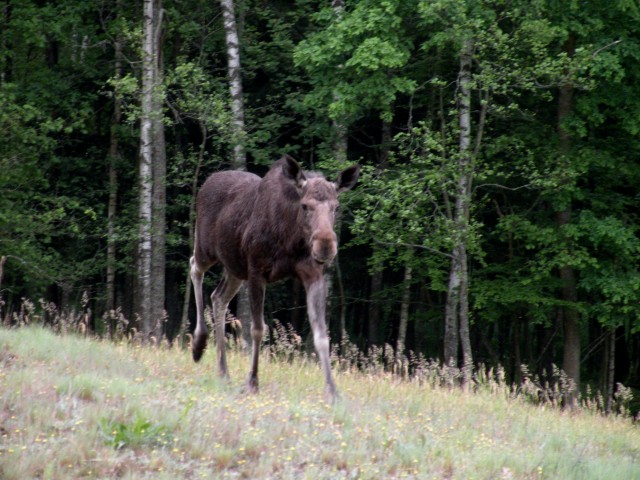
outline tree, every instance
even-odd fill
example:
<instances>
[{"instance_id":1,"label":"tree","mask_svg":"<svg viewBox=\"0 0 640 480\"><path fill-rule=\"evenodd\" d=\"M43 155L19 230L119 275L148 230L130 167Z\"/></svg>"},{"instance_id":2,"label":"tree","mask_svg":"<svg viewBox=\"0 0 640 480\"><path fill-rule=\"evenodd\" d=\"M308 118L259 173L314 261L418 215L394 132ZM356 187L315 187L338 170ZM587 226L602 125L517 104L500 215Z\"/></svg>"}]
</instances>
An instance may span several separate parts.
<instances>
[{"instance_id":1,"label":"tree","mask_svg":"<svg viewBox=\"0 0 640 480\"><path fill-rule=\"evenodd\" d=\"M471 190L473 182L473 157L477 156L478 151L471 152L471 74L474 46L472 38L463 38L460 53L460 68L458 78L459 97L458 101L459 123L459 153L456 169L455 204L453 213L454 231L454 246L452 252L445 315L444 359L445 365L457 365L458 336L462 347L464 383L470 382L473 363L469 333L469 301L468 297L469 283L467 255L471 201ZM479 149L486 113L487 103L481 106L481 113L476 135L476 144Z\"/></svg>"},{"instance_id":2,"label":"tree","mask_svg":"<svg viewBox=\"0 0 640 480\"><path fill-rule=\"evenodd\" d=\"M469 381L473 358L470 339L470 282L468 265L470 251L479 262L482 257L478 234L480 225L473 215L478 200L474 198L476 181L494 175L493 159L484 150L496 155L512 141L506 133L494 130L487 136L488 122L494 118L495 126L518 110L516 101L523 93L534 90L536 79L553 75L559 70L555 59L540 60L545 46L555 38L555 32L538 15L539 11L524 4L506 11L495 5L483 2L424 2L419 5L419 12L426 27L435 33L424 40L422 49L432 55L432 64L447 70L430 72L431 79L426 84L434 101L429 111L435 112L395 139L399 148L390 161L390 168L381 177L368 179L372 192L364 197L364 208L356 219L355 232L366 242L373 240L384 245L385 249L377 253L377 262L391 258L404 248L413 248L420 252L413 261L415 276L426 271L435 288L446 290L444 321L444 363L458 367L458 351L462 347L464 380ZM437 62L444 55L453 58L454 51L457 62ZM456 64L456 83L452 82L451 71ZM446 91L448 85L454 85L457 89Z\"/></svg>"},{"instance_id":3,"label":"tree","mask_svg":"<svg viewBox=\"0 0 640 480\"><path fill-rule=\"evenodd\" d=\"M611 329L618 329L617 336L630 334L627 327L637 322L624 305L633 302L638 266L631 253L637 244L635 212L628 209L627 184L637 178L637 162L627 162L627 156L636 150L635 142L626 139L635 123L616 106L624 103L628 113L637 110L626 80L635 75L627 70L631 64L625 56L637 53L637 42L626 37L624 23L637 15L637 9L627 9L620 4L605 7L596 3L588 9L547 8L544 15L557 33L548 48L549 55L560 59L554 73L536 82L536 90L523 102L530 114L524 123L511 126L521 157L529 155L538 173L530 178L527 189L518 188L514 178L506 183L502 194L493 200L499 219L494 231L484 230L487 241L487 268L477 272L475 297L477 315L491 321L496 333L490 335L494 348L509 337L504 333L516 319L521 330L511 338L519 345L513 351L522 351L522 359L506 356L504 361L512 362L516 380L521 363L528 363L547 375L548 381L558 381L551 373L553 362L563 367L574 388L565 392L568 406L574 403L585 384L593 385L598 374L607 377L600 380L603 392L611 389L611 349ZM615 375L619 381L624 377L626 369L624 365Z\"/></svg>"},{"instance_id":4,"label":"tree","mask_svg":"<svg viewBox=\"0 0 640 480\"><path fill-rule=\"evenodd\" d=\"M231 98L231 108L233 116L234 129L233 152L232 168L239 170L246 170L246 158L244 140L246 135L245 128L244 98L243 94L240 55L240 48L234 4L233 0L220 0L222 10L227 52L229 87Z\"/></svg>"},{"instance_id":5,"label":"tree","mask_svg":"<svg viewBox=\"0 0 640 480\"><path fill-rule=\"evenodd\" d=\"M395 358L396 363L398 363L404 354L409 317L409 308L411 291L412 269L410 265L406 265L404 271L403 286L403 290L400 313L400 320L398 330L398 334L396 343Z\"/></svg>"},{"instance_id":6,"label":"tree","mask_svg":"<svg viewBox=\"0 0 640 480\"><path fill-rule=\"evenodd\" d=\"M577 387L569 400L572 404L577 401L580 383L580 372L581 338L579 313L575 307L578 301L575 273L571 264L559 265L559 274L561 282L561 299L566 305L561 308L562 316L564 343L562 369ZM569 80L560 86L558 100L557 128L558 132L558 145L561 162L566 162L571 149L570 133L565 130L565 123L572 112L573 95L574 91L573 84ZM562 208L556 211L556 221L560 234L560 238L564 237L564 229L571 221L571 203L565 203ZM570 33L566 45L566 53L570 58L575 54L575 39ZM565 240L566 249L571 250L571 242Z\"/></svg>"},{"instance_id":7,"label":"tree","mask_svg":"<svg viewBox=\"0 0 640 480\"><path fill-rule=\"evenodd\" d=\"M331 145L345 141L336 139L335 131L343 132L351 124L371 110L390 123L393 119L392 106L397 96L413 92L416 83L405 74L404 70L410 57L412 38L404 22L403 15L410 15L411 11L404 2L394 1L381 3L368 1L356 2L350 10L340 1L332 2L330 8L323 8L313 17L319 28L297 45L294 54L294 62L306 70L312 89L305 97L305 104L314 111L320 121L330 122L334 126L341 125L339 129L334 128Z\"/></svg>"},{"instance_id":8,"label":"tree","mask_svg":"<svg viewBox=\"0 0 640 480\"><path fill-rule=\"evenodd\" d=\"M165 267L165 257L166 159L164 139L163 108L164 102L162 64L162 29L163 13L161 0L144 0L144 13L141 106L139 180L140 184L139 205L139 235L138 258L139 312L142 322L142 329L145 334L158 336L163 333L157 330L156 326L162 317L164 309Z\"/></svg>"},{"instance_id":9,"label":"tree","mask_svg":"<svg viewBox=\"0 0 640 480\"><path fill-rule=\"evenodd\" d=\"M314 16L319 29L297 45L294 54L295 63L307 71L312 88L305 98L305 104L313 110L319 122L327 124L327 137L332 140L323 145L327 152L325 156L333 159L326 165L337 170L347 158L350 126L373 110L383 121L383 144L389 140L393 117L392 106L396 96L413 91L414 82L401 74L409 58L411 39L403 24L404 3L396 1L381 3L366 1L356 3L349 9L342 0L336 0ZM334 277L332 269L326 269L329 302L332 296ZM336 231L340 230L341 221L336 223ZM339 318L346 318L343 310ZM341 331L346 328L341 320ZM373 333L377 325L369 328ZM341 305L346 303L343 298Z\"/></svg>"},{"instance_id":10,"label":"tree","mask_svg":"<svg viewBox=\"0 0 640 480\"><path fill-rule=\"evenodd\" d=\"M346 124L347 118L332 117L332 126L334 134L333 151L334 158L340 163L344 164L347 160L348 144L348 127ZM335 22L339 23L343 20L345 8L345 4L344 0L331 0L331 6L334 12L335 18ZM331 269L327 269L327 284L329 292L328 297L330 297L333 284L333 276ZM340 92L336 89L333 93L333 102L338 103L341 101ZM335 66L337 77L340 78L340 73L344 66L340 63ZM341 331L341 336L345 333Z\"/></svg>"},{"instance_id":11,"label":"tree","mask_svg":"<svg viewBox=\"0 0 640 480\"><path fill-rule=\"evenodd\" d=\"M171 93L168 101L178 123L194 122L200 134L200 140L194 157L190 155L181 156L179 161L175 159L172 174L174 183L188 187L187 201L177 202L188 209L187 236L186 245L191 253L194 243L195 213L197 194L204 167L221 167L222 161L212 164L211 159L219 156L228 145L227 138L233 137L232 115L230 111L227 97L222 90L219 82L213 81L201 66L191 62L186 62L176 66L168 77L168 86ZM180 326L185 333L188 326L189 304L192 296L190 274L187 270Z\"/></svg>"},{"instance_id":12,"label":"tree","mask_svg":"<svg viewBox=\"0 0 640 480\"><path fill-rule=\"evenodd\" d=\"M113 112L110 127L110 142L108 155L109 173L109 193L107 219L106 300L107 311L116 309L115 298L116 252L117 253L115 233L116 223L118 191L118 162L121 157L119 145L119 130L122 119L122 99L117 84L122 77L123 71L123 55L122 34L118 31L113 39L114 57L114 78L116 85L113 94ZM116 19L121 9L120 1L116 0Z\"/></svg>"},{"instance_id":13,"label":"tree","mask_svg":"<svg viewBox=\"0 0 640 480\"><path fill-rule=\"evenodd\" d=\"M240 46L233 0L219 0L222 6L228 64L229 89L231 96L231 108L234 128L233 145L233 157L231 165L233 169L242 170L247 170L245 143L246 134L245 129L245 122L244 99L242 85L240 54ZM251 320L249 294L245 283L237 294L237 314L242 324L244 338L247 346L251 344Z\"/></svg>"},{"instance_id":14,"label":"tree","mask_svg":"<svg viewBox=\"0 0 640 480\"><path fill-rule=\"evenodd\" d=\"M95 144L86 141L93 133L95 106L100 95L93 88L102 71L98 62L101 52L94 46L105 37L88 18L96 3L90 1L79 4L71 2L46 3L26 1L5 3L1 19L3 49L0 53L0 92L3 116L0 120L2 135L0 187L2 191L2 244L6 249L5 286L9 280L8 311L24 296L34 298L45 297L57 303L59 311L69 311L78 296L79 283L93 288L96 275L104 269L102 248L88 238L100 228L100 205L106 204L101 197L102 186L98 175L86 176L94 168L93 159L105 157Z\"/></svg>"}]
</instances>

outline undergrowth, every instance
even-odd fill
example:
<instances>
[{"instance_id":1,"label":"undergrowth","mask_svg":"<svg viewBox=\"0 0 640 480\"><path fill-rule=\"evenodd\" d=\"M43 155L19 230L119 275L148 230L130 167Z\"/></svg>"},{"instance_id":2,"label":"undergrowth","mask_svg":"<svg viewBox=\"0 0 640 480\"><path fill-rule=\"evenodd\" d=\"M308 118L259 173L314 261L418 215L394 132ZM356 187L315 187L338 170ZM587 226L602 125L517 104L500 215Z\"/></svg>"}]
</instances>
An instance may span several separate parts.
<instances>
[{"instance_id":1,"label":"undergrowth","mask_svg":"<svg viewBox=\"0 0 640 480\"><path fill-rule=\"evenodd\" d=\"M587 385L584 392L577 392L573 382L557 365L552 365L551 371L543 371L539 374L530 373L528 365L520 365L522 381L518 384L508 383L502 366L492 367L477 365L473 372L471 384L463 386L469 390L487 389L493 391L500 390L510 397L519 397L534 404L544 404L562 408L570 397L573 407L604 414L613 414L627 417L631 415L630 406L634 399L631 390L620 383L616 384L612 405L607 406L604 396ZM72 333L136 345L148 345L160 348L170 347L175 344L183 348L189 348L190 335L183 330L176 339L170 340L162 333L157 337L147 336L135 326L140 324L139 318L132 322L127 319L120 308L106 312L98 321L100 329L91 328L92 323L91 312L88 308L88 296L84 293L80 311L61 312L55 304L41 300L37 304L23 297L19 311L4 315L2 323L5 327L17 328L35 324L44 326L59 334ZM423 385L453 387L463 385L462 370L425 357L422 353L409 352L405 355L397 355L393 347L387 343L381 346L373 345L365 353L345 335L331 346L332 367L340 372L357 371L370 375L390 375L394 378ZM309 351L310 344L304 341L292 326L273 319L263 342L263 351L272 358L290 362L299 361L315 361L316 357L314 350ZM228 337L235 340L228 345L248 351L249 346L237 343L242 338L240 321L227 312ZM166 315L157 320L153 332L165 332ZM211 311L207 308L204 313L210 332L213 332ZM2 318L2 301L0 296L0 318Z\"/></svg>"}]
</instances>

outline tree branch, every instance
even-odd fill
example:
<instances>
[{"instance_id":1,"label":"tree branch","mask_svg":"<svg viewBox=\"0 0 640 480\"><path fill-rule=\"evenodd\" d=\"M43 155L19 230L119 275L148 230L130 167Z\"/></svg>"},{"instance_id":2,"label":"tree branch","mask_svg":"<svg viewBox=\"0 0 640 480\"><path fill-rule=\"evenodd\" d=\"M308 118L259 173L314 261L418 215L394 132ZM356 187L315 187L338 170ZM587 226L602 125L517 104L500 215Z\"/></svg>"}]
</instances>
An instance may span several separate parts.
<instances>
[{"instance_id":1,"label":"tree branch","mask_svg":"<svg viewBox=\"0 0 640 480\"><path fill-rule=\"evenodd\" d=\"M475 191L481 188L488 187L492 187L499 188L504 190L513 191L517 191L522 189L529 188L531 187L531 183L526 184L518 186L519 187L508 187L500 184L490 183L484 183L486 184L482 184L475 186L474 191Z\"/></svg>"},{"instance_id":2,"label":"tree branch","mask_svg":"<svg viewBox=\"0 0 640 480\"><path fill-rule=\"evenodd\" d=\"M377 244L389 247L396 247L413 248L425 250L448 258L453 258L453 255L448 253L442 252L436 249L422 245L400 242L393 243L389 242L384 242L374 238L373 241Z\"/></svg>"}]
</instances>

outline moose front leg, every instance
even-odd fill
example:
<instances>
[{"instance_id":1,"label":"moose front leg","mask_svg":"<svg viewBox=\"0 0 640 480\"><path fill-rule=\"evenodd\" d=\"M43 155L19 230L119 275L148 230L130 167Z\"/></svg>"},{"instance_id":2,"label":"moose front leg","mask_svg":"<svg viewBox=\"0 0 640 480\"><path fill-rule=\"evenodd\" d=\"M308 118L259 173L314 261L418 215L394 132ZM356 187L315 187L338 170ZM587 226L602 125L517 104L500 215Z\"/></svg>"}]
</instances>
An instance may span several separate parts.
<instances>
[{"instance_id":1,"label":"moose front leg","mask_svg":"<svg viewBox=\"0 0 640 480\"><path fill-rule=\"evenodd\" d=\"M307 310L314 337L314 343L325 378L327 392L333 402L338 398L338 392L332 377L330 362L329 341L325 317L326 305L326 288L323 275L319 274L303 281L306 290Z\"/></svg>"},{"instance_id":2,"label":"moose front leg","mask_svg":"<svg viewBox=\"0 0 640 480\"><path fill-rule=\"evenodd\" d=\"M251 329L252 345L251 364L249 376L247 382L247 390L252 393L257 393L259 387L258 372L260 347L264 333L265 326L264 321L264 308L265 282L258 278L250 278L248 282L248 290L250 305L252 324Z\"/></svg>"}]
</instances>

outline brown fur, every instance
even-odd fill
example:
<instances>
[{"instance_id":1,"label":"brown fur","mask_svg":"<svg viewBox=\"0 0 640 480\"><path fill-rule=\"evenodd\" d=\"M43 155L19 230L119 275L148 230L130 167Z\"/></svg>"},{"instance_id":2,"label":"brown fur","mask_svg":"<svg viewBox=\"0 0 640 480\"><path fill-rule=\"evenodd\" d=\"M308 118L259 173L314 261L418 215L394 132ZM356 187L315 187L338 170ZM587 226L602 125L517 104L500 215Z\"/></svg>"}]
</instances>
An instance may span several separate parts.
<instances>
[{"instance_id":1,"label":"brown fur","mask_svg":"<svg viewBox=\"0 0 640 480\"><path fill-rule=\"evenodd\" d=\"M251 173L236 171L221 172L211 175L203 185L197 199L196 238L191 265L198 312L198 323L192 342L193 360L199 360L206 345L207 334L202 309L202 277L205 271L215 264L222 264L225 276L212 295L216 333L220 332L220 323L224 321L224 312L243 281L248 281L252 318L253 356L249 384L250 390L257 390L257 353L264 328L262 316L265 284L295 275L301 279L307 291L307 301L309 314L330 393L336 393L328 366L328 351L324 353L326 336L323 269L325 263L333 260L337 247L336 236L333 230L338 193L354 187L359 173L359 166L354 166L342 171L335 184L316 174L305 174L291 157L285 156L276 162L262 179ZM223 341L217 341L221 374L227 375Z\"/></svg>"}]
</instances>

